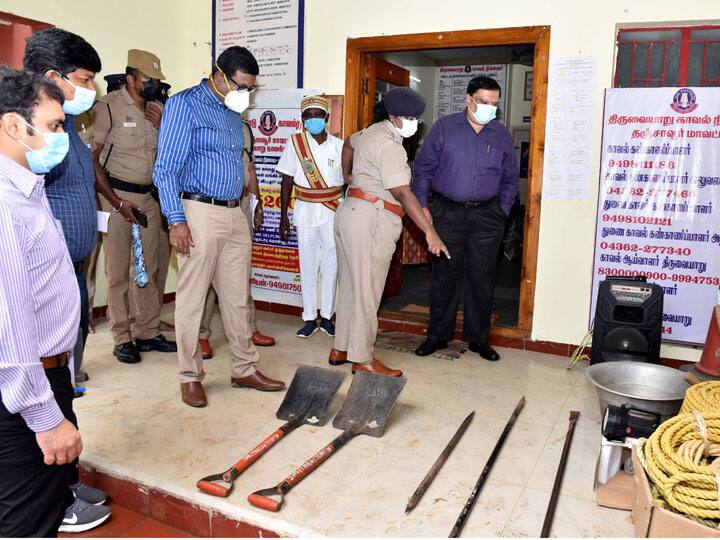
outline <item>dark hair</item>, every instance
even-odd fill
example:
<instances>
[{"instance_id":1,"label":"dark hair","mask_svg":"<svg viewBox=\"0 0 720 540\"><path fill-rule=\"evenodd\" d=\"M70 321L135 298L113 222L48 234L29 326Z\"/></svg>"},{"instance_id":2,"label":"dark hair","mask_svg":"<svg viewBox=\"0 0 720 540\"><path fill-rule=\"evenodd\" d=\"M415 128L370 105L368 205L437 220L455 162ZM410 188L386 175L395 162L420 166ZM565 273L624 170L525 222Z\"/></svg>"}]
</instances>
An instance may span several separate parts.
<instances>
[{"instance_id":1,"label":"dark hair","mask_svg":"<svg viewBox=\"0 0 720 540\"><path fill-rule=\"evenodd\" d=\"M213 68L212 73L215 74L218 70L218 66L229 78L238 71L251 75L257 76L259 73L259 66L254 56L247 48L239 46L232 46L222 52L218 58L216 64Z\"/></svg>"},{"instance_id":2,"label":"dark hair","mask_svg":"<svg viewBox=\"0 0 720 540\"><path fill-rule=\"evenodd\" d=\"M54 70L64 76L78 69L85 69L96 74L101 71L101 61L95 49L81 37L77 35L58 28L49 28L36 33L28 38L23 61L25 69L43 75L49 70Z\"/></svg>"},{"instance_id":3,"label":"dark hair","mask_svg":"<svg viewBox=\"0 0 720 540\"><path fill-rule=\"evenodd\" d=\"M386 109L383 101L382 100L374 105L373 110L373 123L377 123L385 120L389 118L389 115Z\"/></svg>"},{"instance_id":4,"label":"dark hair","mask_svg":"<svg viewBox=\"0 0 720 540\"><path fill-rule=\"evenodd\" d=\"M16 70L6 66L0 66L0 116L14 111L31 124L34 111L42 99L50 99L62 104L64 100L62 92L55 84L43 77L29 72Z\"/></svg>"},{"instance_id":5,"label":"dark hair","mask_svg":"<svg viewBox=\"0 0 720 540\"><path fill-rule=\"evenodd\" d=\"M479 90L495 90L501 93L501 88L495 79L485 76L479 76L470 80L467 89L467 93L472 96L474 94Z\"/></svg>"}]
</instances>

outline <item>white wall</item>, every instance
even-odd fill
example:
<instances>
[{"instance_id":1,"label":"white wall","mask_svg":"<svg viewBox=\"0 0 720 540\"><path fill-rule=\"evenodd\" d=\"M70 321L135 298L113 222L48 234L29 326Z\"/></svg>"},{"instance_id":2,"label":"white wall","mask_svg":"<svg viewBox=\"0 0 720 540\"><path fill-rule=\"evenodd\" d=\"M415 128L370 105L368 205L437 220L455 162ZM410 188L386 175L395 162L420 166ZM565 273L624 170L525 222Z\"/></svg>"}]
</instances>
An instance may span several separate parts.
<instances>
[{"instance_id":1,"label":"white wall","mask_svg":"<svg viewBox=\"0 0 720 540\"><path fill-rule=\"evenodd\" d=\"M435 119L434 117L436 97L436 62L424 55L414 52L398 52L394 53L386 53L377 55L385 60L396 65L403 67L410 72L410 76L420 80L420 82L411 79L409 87L417 92L425 99L427 104L422 119L425 125L424 129L424 133L428 133Z\"/></svg>"}]
</instances>

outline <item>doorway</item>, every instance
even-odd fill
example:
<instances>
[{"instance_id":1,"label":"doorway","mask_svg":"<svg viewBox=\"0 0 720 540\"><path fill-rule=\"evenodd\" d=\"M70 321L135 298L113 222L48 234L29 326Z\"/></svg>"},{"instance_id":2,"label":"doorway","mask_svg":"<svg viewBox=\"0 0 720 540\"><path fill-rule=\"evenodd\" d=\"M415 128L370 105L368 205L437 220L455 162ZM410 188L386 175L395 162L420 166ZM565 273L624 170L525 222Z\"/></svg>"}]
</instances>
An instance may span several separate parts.
<instances>
[{"instance_id":1,"label":"doorway","mask_svg":"<svg viewBox=\"0 0 720 540\"><path fill-rule=\"evenodd\" d=\"M493 335L520 338L530 337L535 286L543 155L550 28L545 26L520 28L416 34L349 39L347 43L347 60L345 114L345 136L372 123L372 107L385 91L394 86L410 86L426 98L428 105L415 143L418 147L436 119L452 112L464 98L463 77L486 74L498 79L502 89L501 120L512 134L520 168L521 190L520 199L511 216L499 256L498 277L494 298ZM430 280L429 261L422 234L411 224L406 224L388 276L380 318L427 323ZM415 152L408 152L411 165Z\"/></svg>"}]
</instances>

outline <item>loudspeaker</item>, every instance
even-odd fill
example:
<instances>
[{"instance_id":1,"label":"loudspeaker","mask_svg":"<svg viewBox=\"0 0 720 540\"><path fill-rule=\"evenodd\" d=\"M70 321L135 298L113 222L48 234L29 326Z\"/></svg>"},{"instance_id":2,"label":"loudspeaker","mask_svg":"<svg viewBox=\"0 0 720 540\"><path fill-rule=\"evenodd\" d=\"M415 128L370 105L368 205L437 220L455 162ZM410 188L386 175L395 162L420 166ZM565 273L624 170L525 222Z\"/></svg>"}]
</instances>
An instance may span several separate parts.
<instances>
[{"instance_id":1,"label":"loudspeaker","mask_svg":"<svg viewBox=\"0 0 720 540\"><path fill-rule=\"evenodd\" d=\"M594 321L592 345L591 365L602 362L613 361L634 361L658 363L659 359L662 325L664 291L659 285L648 283L643 275L636 278L628 277L609 277L599 284Z\"/></svg>"}]
</instances>

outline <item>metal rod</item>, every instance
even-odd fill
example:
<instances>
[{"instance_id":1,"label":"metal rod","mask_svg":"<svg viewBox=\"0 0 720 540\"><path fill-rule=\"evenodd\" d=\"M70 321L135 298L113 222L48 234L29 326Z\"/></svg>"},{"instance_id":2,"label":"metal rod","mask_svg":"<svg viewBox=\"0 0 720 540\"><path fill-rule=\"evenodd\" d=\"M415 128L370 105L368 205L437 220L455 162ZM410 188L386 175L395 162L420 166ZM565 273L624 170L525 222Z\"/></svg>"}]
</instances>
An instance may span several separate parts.
<instances>
[{"instance_id":1,"label":"metal rod","mask_svg":"<svg viewBox=\"0 0 720 540\"><path fill-rule=\"evenodd\" d=\"M506 439L518 416L524 407L525 403L524 395L519 401L514 410L494 448L479 478L458 518L449 536L451 538L457 538L461 533L467 518L474 505L494 463Z\"/></svg>"},{"instance_id":2,"label":"metal rod","mask_svg":"<svg viewBox=\"0 0 720 540\"><path fill-rule=\"evenodd\" d=\"M554 484L540 537L543 538L548 538L552 524L561 486L568 454L571 444L575 426L580 413L577 411L570 411L569 424Z\"/></svg>"},{"instance_id":3,"label":"metal rod","mask_svg":"<svg viewBox=\"0 0 720 540\"><path fill-rule=\"evenodd\" d=\"M425 476L409 500L405 510L406 514L414 509L438 473L464 433L474 417L475 411L472 411L464 420Z\"/></svg>"}]
</instances>

